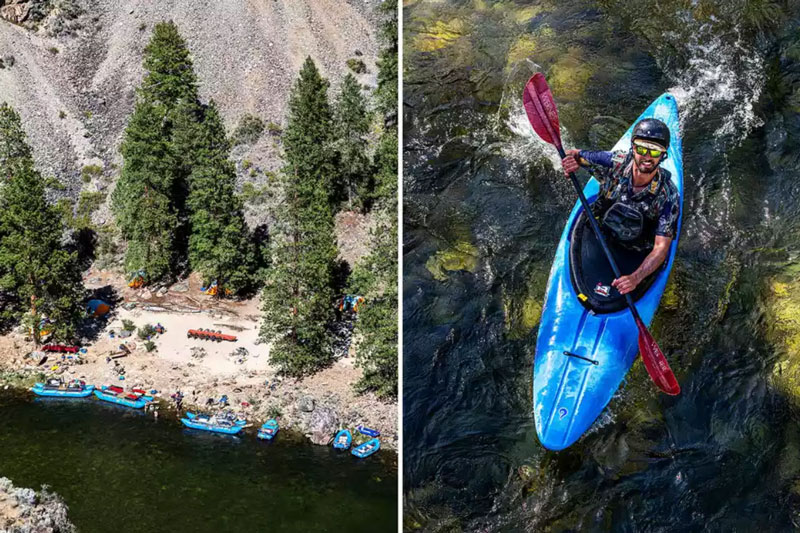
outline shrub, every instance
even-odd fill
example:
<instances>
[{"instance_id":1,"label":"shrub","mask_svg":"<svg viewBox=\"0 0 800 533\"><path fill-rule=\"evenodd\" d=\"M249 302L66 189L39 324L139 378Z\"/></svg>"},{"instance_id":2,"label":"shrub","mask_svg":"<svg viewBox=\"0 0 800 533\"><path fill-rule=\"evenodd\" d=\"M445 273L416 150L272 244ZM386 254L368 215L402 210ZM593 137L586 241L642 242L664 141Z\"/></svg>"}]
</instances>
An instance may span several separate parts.
<instances>
[{"instance_id":1,"label":"shrub","mask_svg":"<svg viewBox=\"0 0 800 533\"><path fill-rule=\"evenodd\" d=\"M67 115L65 111L64 110L60 110L62 111L59 111L59 118L62 119L66 118Z\"/></svg>"},{"instance_id":2,"label":"shrub","mask_svg":"<svg viewBox=\"0 0 800 533\"><path fill-rule=\"evenodd\" d=\"M359 59L352 58L347 60L346 64L352 71L358 74L366 73L367 69L365 63Z\"/></svg>"},{"instance_id":3,"label":"shrub","mask_svg":"<svg viewBox=\"0 0 800 533\"><path fill-rule=\"evenodd\" d=\"M135 326L134 322L128 319L124 319L122 320L123 326L123 331L132 331L136 330L136 326Z\"/></svg>"},{"instance_id":4,"label":"shrub","mask_svg":"<svg viewBox=\"0 0 800 533\"><path fill-rule=\"evenodd\" d=\"M148 353L153 351L154 349L155 351L156 345L152 341L148 341L144 343L144 346L146 350Z\"/></svg>"},{"instance_id":5,"label":"shrub","mask_svg":"<svg viewBox=\"0 0 800 533\"><path fill-rule=\"evenodd\" d=\"M59 53L59 49L55 47L49 47L47 50L52 54L54 55Z\"/></svg>"},{"instance_id":6,"label":"shrub","mask_svg":"<svg viewBox=\"0 0 800 533\"><path fill-rule=\"evenodd\" d=\"M138 26L139 31L143 31L147 28L147 24L143 22Z\"/></svg>"},{"instance_id":7,"label":"shrub","mask_svg":"<svg viewBox=\"0 0 800 533\"><path fill-rule=\"evenodd\" d=\"M270 121L267 125L267 130L269 134L273 136L277 136L282 135L283 131L280 125L274 122Z\"/></svg>"},{"instance_id":8,"label":"shrub","mask_svg":"<svg viewBox=\"0 0 800 533\"><path fill-rule=\"evenodd\" d=\"M103 169L100 165L87 165L82 168L81 175L83 182L86 183L90 182L93 177L97 177L102 175Z\"/></svg>"},{"instance_id":9,"label":"shrub","mask_svg":"<svg viewBox=\"0 0 800 533\"><path fill-rule=\"evenodd\" d=\"M278 417L282 416L282 412L279 406L275 405L271 405L267 410L266 414L268 418L278 418Z\"/></svg>"},{"instance_id":10,"label":"shrub","mask_svg":"<svg viewBox=\"0 0 800 533\"><path fill-rule=\"evenodd\" d=\"M90 217L93 212L97 210L105 199L105 193L100 191L96 192L82 191L79 198L77 210L77 217Z\"/></svg>"},{"instance_id":11,"label":"shrub","mask_svg":"<svg viewBox=\"0 0 800 533\"><path fill-rule=\"evenodd\" d=\"M146 324L137 330L137 335L140 339L145 340L152 336L156 334L156 330L152 324Z\"/></svg>"},{"instance_id":12,"label":"shrub","mask_svg":"<svg viewBox=\"0 0 800 533\"><path fill-rule=\"evenodd\" d=\"M242 166L244 170L246 170L248 169L252 166L252 162L249 160L245 159L244 161L243 159Z\"/></svg>"},{"instance_id":13,"label":"shrub","mask_svg":"<svg viewBox=\"0 0 800 533\"><path fill-rule=\"evenodd\" d=\"M240 120L239 124L233 134L233 141L235 145L244 144L251 144L258 140L265 128L265 124L261 118L250 114L244 114Z\"/></svg>"}]
</instances>

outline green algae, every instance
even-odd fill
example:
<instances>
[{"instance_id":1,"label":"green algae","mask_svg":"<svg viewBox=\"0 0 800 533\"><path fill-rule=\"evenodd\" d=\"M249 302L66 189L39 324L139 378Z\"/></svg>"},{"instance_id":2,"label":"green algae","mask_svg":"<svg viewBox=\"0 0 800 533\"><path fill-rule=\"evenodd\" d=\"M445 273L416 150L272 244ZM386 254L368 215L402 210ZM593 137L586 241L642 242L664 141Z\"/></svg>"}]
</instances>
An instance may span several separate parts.
<instances>
[{"instance_id":1,"label":"green algae","mask_svg":"<svg viewBox=\"0 0 800 533\"><path fill-rule=\"evenodd\" d=\"M447 272L464 270L462 271L474 272L478 264L479 257L477 248L469 242L465 241L460 241L447 250L438 251L426 261L426 267L436 280L445 282L448 278Z\"/></svg>"},{"instance_id":2,"label":"green algae","mask_svg":"<svg viewBox=\"0 0 800 533\"><path fill-rule=\"evenodd\" d=\"M463 20L457 18L447 22L439 20L427 25L425 30L417 35L413 45L416 50L422 52L430 52L450 46L465 34L467 26Z\"/></svg>"},{"instance_id":3,"label":"green algae","mask_svg":"<svg viewBox=\"0 0 800 533\"><path fill-rule=\"evenodd\" d=\"M504 287L503 296L503 306L507 336L511 339L522 339L529 335L536 327L540 320L543 308L543 298L547 272L542 268L537 268L532 273L522 290L514 291Z\"/></svg>"},{"instance_id":4,"label":"green algae","mask_svg":"<svg viewBox=\"0 0 800 533\"><path fill-rule=\"evenodd\" d=\"M766 338L776 349L779 355L772 372L771 379L774 385L794 403L800 402L800 280L796 278L780 275L771 279L768 283L768 294L766 306L768 318L766 332Z\"/></svg>"}]
</instances>

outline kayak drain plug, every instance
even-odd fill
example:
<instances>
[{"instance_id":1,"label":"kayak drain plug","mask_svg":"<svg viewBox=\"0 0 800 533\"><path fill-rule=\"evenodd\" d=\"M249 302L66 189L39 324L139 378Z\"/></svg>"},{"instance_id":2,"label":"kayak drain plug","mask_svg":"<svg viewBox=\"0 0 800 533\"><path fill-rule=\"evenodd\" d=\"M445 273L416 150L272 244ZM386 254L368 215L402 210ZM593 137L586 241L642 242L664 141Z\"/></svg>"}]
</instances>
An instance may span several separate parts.
<instances>
[{"instance_id":1,"label":"kayak drain plug","mask_svg":"<svg viewBox=\"0 0 800 533\"><path fill-rule=\"evenodd\" d=\"M591 363L596 366L600 363L596 360L590 359L586 357L566 351L562 353L567 356L574 357Z\"/></svg>"}]
</instances>

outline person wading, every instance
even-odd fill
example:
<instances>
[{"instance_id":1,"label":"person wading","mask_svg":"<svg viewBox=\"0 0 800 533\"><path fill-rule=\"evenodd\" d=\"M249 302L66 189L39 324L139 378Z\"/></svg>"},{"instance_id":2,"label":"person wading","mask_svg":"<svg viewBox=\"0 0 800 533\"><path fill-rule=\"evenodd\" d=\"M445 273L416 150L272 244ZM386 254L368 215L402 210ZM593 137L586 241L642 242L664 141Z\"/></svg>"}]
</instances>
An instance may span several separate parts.
<instances>
[{"instance_id":1,"label":"person wading","mask_svg":"<svg viewBox=\"0 0 800 533\"><path fill-rule=\"evenodd\" d=\"M632 135L632 143L629 151L610 152L606 151L568 150L562 164L566 176L582 167L587 167L600 184L599 195L591 207L594 215L601 223L602 229L616 242L625 248L647 254L639 267L633 272L615 279L612 284L622 295L631 292L646 278L660 267L668 255L670 245L677 232L680 204L680 197L668 171L660 167L661 162L666 159L670 141L670 132L665 123L656 119L644 119L635 125Z\"/></svg>"}]
</instances>

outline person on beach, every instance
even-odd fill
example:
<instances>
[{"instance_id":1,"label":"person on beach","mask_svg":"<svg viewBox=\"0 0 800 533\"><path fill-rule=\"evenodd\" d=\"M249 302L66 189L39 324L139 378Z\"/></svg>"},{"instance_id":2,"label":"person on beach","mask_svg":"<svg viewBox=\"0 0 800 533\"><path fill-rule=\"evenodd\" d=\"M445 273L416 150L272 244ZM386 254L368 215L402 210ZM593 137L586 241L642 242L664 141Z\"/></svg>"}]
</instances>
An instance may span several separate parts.
<instances>
[{"instance_id":1,"label":"person on beach","mask_svg":"<svg viewBox=\"0 0 800 533\"><path fill-rule=\"evenodd\" d=\"M659 165L666 157L670 142L670 132L666 124L658 119L647 118L634 125L630 150L613 152L608 151L568 150L562 164L566 176L582 167L587 167L600 184L598 196L591 207L593 215L601 222L601 227L615 242L628 249L648 253L639 267L633 272L615 279L612 284L623 295L632 291L646 278L660 267L668 255L671 242L676 237L680 206L680 199L677 189L671 180L670 172Z\"/></svg>"}]
</instances>

